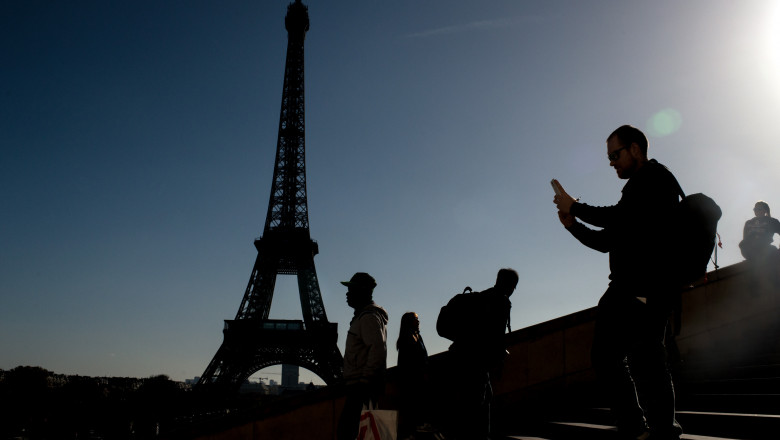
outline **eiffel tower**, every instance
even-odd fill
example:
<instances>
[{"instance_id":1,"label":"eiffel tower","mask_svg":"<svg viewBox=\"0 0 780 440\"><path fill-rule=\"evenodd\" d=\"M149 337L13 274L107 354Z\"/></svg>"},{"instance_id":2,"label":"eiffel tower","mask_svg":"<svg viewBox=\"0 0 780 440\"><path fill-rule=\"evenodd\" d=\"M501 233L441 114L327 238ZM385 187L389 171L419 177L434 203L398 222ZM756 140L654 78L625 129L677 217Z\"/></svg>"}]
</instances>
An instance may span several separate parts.
<instances>
[{"instance_id":1,"label":"eiffel tower","mask_svg":"<svg viewBox=\"0 0 780 440\"><path fill-rule=\"evenodd\" d=\"M307 7L298 0L288 6L285 24L288 34L288 43L274 173L263 237L253 241L258 253L242 302L234 320L225 320L223 343L199 380L198 387L237 390L250 375L266 367L281 364L299 365L313 372L329 385L341 379L343 359L337 345L337 324L328 322L321 296L313 258L318 252L318 244L310 238L307 202L305 168L304 85L304 41L309 22ZM277 274L296 275L304 320L271 320L269 316Z\"/></svg>"}]
</instances>

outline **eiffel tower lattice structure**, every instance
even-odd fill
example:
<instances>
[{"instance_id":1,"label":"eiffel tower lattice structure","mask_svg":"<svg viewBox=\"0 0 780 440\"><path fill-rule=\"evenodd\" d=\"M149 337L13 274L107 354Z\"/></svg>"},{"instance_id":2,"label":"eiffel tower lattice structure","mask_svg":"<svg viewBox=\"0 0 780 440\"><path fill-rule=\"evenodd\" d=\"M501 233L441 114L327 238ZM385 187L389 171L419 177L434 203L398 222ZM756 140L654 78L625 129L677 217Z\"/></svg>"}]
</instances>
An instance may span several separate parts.
<instances>
[{"instance_id":1,"label":"eiffel tower lattice structure","mask_svg":"<svg viewBox=\"0 0 780 440\"><path fill-rule=\"evenodd\" d=\"M274 172L268 210L263 235L254 242L258 254L242 301L234 320L225 320L224 341L198 382L198 387L237 390L253 373L270 366L282 364L298 365L312 371L328 384L338 381L342 375L343 358L337 346L337 324L328 322L323 303L314 264L314 257L318 252L318 244L310 238L306 188L304 106L304 41L309 22L307 7L297 0L288 6L285 24L288 34L287 55ZM303 316L303 321L269 319L277 274L296 275Z\"/></svg>"}]
</instances>

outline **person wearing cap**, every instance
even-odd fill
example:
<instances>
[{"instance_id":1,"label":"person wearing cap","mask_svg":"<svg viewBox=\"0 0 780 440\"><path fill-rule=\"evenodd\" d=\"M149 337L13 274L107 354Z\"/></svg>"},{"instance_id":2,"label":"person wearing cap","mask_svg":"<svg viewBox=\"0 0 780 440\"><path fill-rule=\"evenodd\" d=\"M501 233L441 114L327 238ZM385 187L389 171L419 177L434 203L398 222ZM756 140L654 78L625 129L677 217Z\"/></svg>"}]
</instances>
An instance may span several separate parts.
<instances>
[{"instance_id":1,"label":"person wearing cap","mask_svg":"<svg viewBox=\"0 0 780 440\"><path fill-rule=\"evenodd\" d=\"M347 287L346 303L355 310L350 325L345 345L343 375L346 386L346 401L338 424L338 440L353 440L357 437L362 407L371 401L375 406L384 392L387 350L386 345L386 327L388 320L388 313L373 301L373 291L377 284L373 277L366 273L360 272L354 274L350 280L341 283Z\"/></svg>"}]
</instances>

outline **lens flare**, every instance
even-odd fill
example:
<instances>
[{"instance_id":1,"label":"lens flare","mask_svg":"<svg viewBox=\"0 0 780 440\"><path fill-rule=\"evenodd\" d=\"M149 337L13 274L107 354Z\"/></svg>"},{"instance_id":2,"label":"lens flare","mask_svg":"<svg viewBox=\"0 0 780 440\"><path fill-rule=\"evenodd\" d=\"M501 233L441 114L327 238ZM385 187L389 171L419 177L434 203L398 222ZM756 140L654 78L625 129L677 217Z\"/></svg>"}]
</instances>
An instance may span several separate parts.
<instances>
[{"instance_id":1,"label":"lens flare","mask_svg":"<svg viewBox=\"0 0 780 440\"><path fill-rule=\"evenodd\" d=\"M682 123L682 118L680 114L676 109L668 108L655 113L647 122L647 130L650 135L657 137L664 137L672 134L678 131Z\"/></svg>"}]
</instances>

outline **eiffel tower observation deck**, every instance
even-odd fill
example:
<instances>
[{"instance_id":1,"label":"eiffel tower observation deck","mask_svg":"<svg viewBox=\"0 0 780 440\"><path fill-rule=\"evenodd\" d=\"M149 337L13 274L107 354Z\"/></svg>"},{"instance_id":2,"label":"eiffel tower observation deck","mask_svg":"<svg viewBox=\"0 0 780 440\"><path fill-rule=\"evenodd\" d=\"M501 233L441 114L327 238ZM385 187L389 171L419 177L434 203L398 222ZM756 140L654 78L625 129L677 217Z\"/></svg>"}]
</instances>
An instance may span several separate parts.
<instances>
[{"instance_id":1,"label":"eiffel tower observation deck","mask_svg":"<svg viewBox=\"0 0 780 440\"><path fill-rule=\"evenodd\" d=\"M309 27L308 9L300 0L288 5L285 24L288 34L287 56L286 60L274 171L263 235L253 243L258 252L246 290L235 318L225 322L223 343L199 380L198 388L209 387L235 391L255 372L270 366L282 364L296 365L312 371L329 385L341 379L343 358L337 346L337 324L328 322L321 295L313 258L318 252L318 245L310 236L307 202L305 160L304 53L304 40ZM303 316L303 320L287 320L269 319L276 279L279 274L296 275Z\"/></svg>"}]
</instances>

